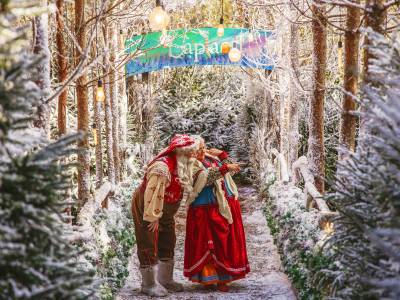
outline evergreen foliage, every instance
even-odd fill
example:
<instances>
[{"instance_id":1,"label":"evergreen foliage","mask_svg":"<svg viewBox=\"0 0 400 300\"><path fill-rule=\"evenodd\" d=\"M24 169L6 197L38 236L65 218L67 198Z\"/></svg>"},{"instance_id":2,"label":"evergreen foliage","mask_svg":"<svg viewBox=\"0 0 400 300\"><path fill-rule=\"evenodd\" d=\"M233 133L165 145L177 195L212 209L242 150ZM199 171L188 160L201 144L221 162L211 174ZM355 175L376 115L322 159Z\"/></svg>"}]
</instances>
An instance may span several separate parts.
<instances>
[{"instance_id":1,"label":"evergreen foliage","mask_svg":"<svg viewBox=\"0 0 400 300\"><path fill-rule=\"evenodd\" d=\"M75 152L73 146L78 136L68 136L53 143L49 144L39 131L31 127L35 109L41 104L43 94L31 79L38 75L33 73L36 65L40 62L40 58L26 52L27 47L24 29L16 27L16 16L14 12L28 16L36 4L31 1L13 1L12 8L8 9L7 2L1 2L0 20L0 183L0 299L93 299L96 295L96 289L93 278L93 269L83 260L79 261L83 254L79 249L69 242L68 237L70 227L66 224L62 213L66 207L65 196L68 186L68 173L69 165L62 163L60 159Z\"/></svg>"},{"instance_id":2,"label":"evergreen foliage","mask_svg":"<svg viewBox=\"0 0 400 300\"><path fill-rule=\"evenodd\" d=\"M400 240L400 118L400 41L398 35L388 42L384 36L369 32L369 37L375 42L371 48L375 58L370 66L372 83L364 88L364 95L362 103L364 111L363 117L366 123L366 130L361 133L358 151L338 166L338 174L333 193L326 197L339 213L339 217L335 222L335 232L330 242L330 259L336 262L323 272L329 279L326 281L331 287L332 296L348 299L400 299L400 258L399 254Z\"/></svg>"}]
</instances>

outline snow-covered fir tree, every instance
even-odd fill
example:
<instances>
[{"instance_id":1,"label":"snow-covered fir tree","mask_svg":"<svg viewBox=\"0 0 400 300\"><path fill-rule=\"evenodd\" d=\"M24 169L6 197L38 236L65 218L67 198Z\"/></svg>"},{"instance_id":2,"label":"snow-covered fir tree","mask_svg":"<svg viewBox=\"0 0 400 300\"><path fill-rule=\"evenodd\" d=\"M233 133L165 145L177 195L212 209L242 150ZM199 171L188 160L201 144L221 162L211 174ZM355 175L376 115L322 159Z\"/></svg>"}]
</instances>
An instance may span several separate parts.
<instances>
[{"instance_id":1,"label":"snow-covered fir tree","mask_svg":"<svg viewBox=\"0 0 400 300\"><path fill-rule=\"evenodd\" d=\"M39 130L32 126L35 116L35 110L40 104L44 96L43 92L32 80L41 74L34 74L41 57L28 53L26 31L16 25L19 15L28 16L33 11L38 12L33 1L13 1L9 9L7 1L2 1L0 8L0 160L0 299L96 299L96 290L93 268L83 258L84 253L69 241L70 228L62 214L66 207L65 193L68 189L69 166L60 159L74 152L74 146L77 136L68 136L50 144Z\"/></svg>"},{"instance_id":2,"label":"snow-covered fir tree","mask_svg":"<svg viewBox=\"0 0 400 300\"><path fill-rule=\"evenodd\" d=\"M169 81L166 85L164 91L159 99L159 109L157 114L155 123L158 128L161 141L163 146L174 133L183 132L197 134L201 134L205 139L208 146L231 150L235 142L234 137L235 123L237 119L237 115L241 108L242 104L241 94L243 93L241 79L233 73L225 72L223 73L215 72L215 67L192 67L184 69L173 70Z\"/></svg>"},{"instance_id":3,"label":"snow-covered fir tree","mask_svg":"<svg viewBox=\"0 0 400 300\"><path fill-rule=\"evenodd\" d=\"M397 34L388 42L386 38L378 34L368 33L374 44L370 49L375 58L370 66L370 83L364 87L362 103L365 113L361 116L366 122L367 130L360 138L360 145L356 153L338 165L338 177L334 186L335 191L327 197L340 214L335 223L335 232L330 241L330 256L334 262L329 269L322 272L331 279L329 285L333 296L345 299L400 299L400 293L400 197L399 192L400 180L400 40Z\"/></svg>"}]
</instances>

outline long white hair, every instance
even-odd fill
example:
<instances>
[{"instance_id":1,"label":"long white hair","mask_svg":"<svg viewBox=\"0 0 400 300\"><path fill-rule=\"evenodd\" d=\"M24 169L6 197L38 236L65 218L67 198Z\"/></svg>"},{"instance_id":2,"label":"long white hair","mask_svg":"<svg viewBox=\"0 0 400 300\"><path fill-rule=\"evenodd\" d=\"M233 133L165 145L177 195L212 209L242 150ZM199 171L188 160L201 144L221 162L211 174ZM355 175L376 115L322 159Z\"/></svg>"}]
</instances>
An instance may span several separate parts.
<instances>
[{"instance_id":1,"label":"long white hair","mask_svg":"<svg viewBox=\"0 0 400 300\"><path fill-rule=\"evenodd\" d=\"M186 155L188 152L197 151L199 147L199 141L196 139L195 143L189 147L179 148L176 150L177 166L177 173L179 181L183 189L184 198L188 196L191 192L193 188L193 171L194 163L196 162L196 158L188 158Z\"/></svg>"}]
</instances>

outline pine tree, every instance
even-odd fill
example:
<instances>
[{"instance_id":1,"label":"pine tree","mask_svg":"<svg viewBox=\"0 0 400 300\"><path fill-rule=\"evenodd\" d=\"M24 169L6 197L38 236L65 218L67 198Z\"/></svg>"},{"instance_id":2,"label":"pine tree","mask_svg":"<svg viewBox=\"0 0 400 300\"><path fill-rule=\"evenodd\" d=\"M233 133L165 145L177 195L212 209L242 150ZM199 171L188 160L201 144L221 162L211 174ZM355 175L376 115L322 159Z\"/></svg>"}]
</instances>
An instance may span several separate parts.
<instances>
[{"instance_id":1,"label":"pine tree","mask_svg":"<svg viewBox=\"0 0 400 300\"><path fill-rule=\"evenodd\" d=\"M369 33L368 39L371 43L368 50L373 55L368 68L370 82L363 90L362 108L365 113L363 117L368 134L362 135L360 143L365 146L358 148L355 154L348 153L349 158L342 161L338 167L338 178L334 186L335 192L329 195L328 199L339 212L339 217L335 222L335 232L330 242L330 255L335 264L323 272L331 277L333 296L348 299L400 299L400 258L398 250L400 246L400 199L399 195L400 179L400 105L400 42L398 34L389 43L385 37L376 33Z\"/></svg>"},{"instance_id":2,"label":"pine tree","mask_svg":"<svg viewBox=\"0 0 400 300\"><path fill-rule=\"evenodd\" d=\"M23 49L29 49L24 30L15 26L17 19L13 11L29 15L31 9L35 9L31 1L13 1L12 9L8 9L7 2L1 2L0 11L0 34L1 38L0 51L0 231L0 299L81 299L96 298L92 267L83 258L84 253L69 241L70 228L65 221L62 213L66 206L64 194L68 187L68 174L69 166L62 163L62 158L74 152L74 145L78 136L66 136L50 145L40 133L40 130L32 126L36 114L35 110L43 97L43 91L33 82L41 59Z\"/></svg>"}]
</instances>

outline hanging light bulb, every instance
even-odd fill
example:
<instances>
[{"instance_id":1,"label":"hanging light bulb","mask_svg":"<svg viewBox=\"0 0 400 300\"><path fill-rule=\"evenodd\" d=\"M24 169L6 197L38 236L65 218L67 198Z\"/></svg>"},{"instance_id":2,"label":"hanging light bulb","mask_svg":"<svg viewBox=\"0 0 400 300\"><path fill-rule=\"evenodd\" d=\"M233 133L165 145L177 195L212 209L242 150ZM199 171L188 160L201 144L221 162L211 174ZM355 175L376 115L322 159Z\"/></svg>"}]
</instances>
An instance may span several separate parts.
<instances>
[{"instance_id":1,"label":"hanging light bulb","mask_svg":"<svg viewBox=\"0 0 400 300\"><path fill-rule=\"evenodd\" d=\"M164 29L169 25L170 19L169 15L167 13L163 8L161 5L160 0L156 0L156 6L150 14L149 16L149 20L150 26L153 31L159 31Z\"/></svg>"},{"instance_id":2,"label":"hanging light bulb","mask_svg":"<svg viewBox=\"0 0 400 300\"><path fill-rule=\"evenodd\" d=\"M248 40L250 43L254 41L254 36L252 32L253 31L249 31L248 38Z\"/></svg>"},{"instance_id":3,"label":"hanging light bulb","mask_svg":"<svg viewBox=\"0 0 400 300\"><path fill-rule=\"evenodd\" d=\"M98 80L97 88L96 93L96 101L101 102L103 102L105 100L105 96L102 80Z\"/></svg>"},{"instance_id":4,"label":"hanging light bulb","mask_svg":"<svg viewBox=\"0 0 400 300\"><path fill-rule=\"evenodd\" d=\"M95 147L98 143L98 139L97 132L96 124L94 123L93 122L92 127L93 139Z\"/></svg>"},{"instance_id":5,"label":"hanging light bulb","mask_svg":"<svg viewBox=\"0 0 400 300\"><path fill-rule=\"evenodd\" d=\"M229 52L229 60L230 58L231 62L237 63L235 62L239 62L242 56L242 55L241 51L237 48L236 47L232 47Z\"/></svg>"},{"instance_id":6,"label":"hanging light bulb","mask_svg":"<svg viewBox=\"0 0 400 300\"><path fill-rule=\"evenodd\" d=\"M224 20L222 16L220 19L220 23L217 28L217 36L219 37L223 37L224 35L224 26L223 24Z\"/></svg>"},{"instance_id":7,"label":"hanging light bulb","mask_svg":"<svg viewBox=\"0 0 400 300\"><path fill-rule=\"evenodd\" d=\"M338 43L338 64L340 71L343 67L343 46L341 38L340 39Z\"/></svg>"}]
</instances>

